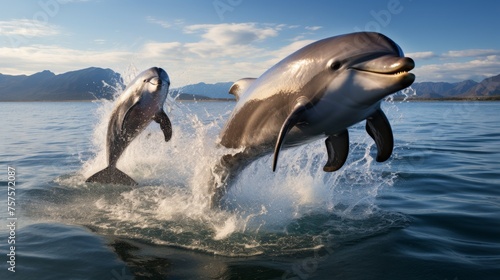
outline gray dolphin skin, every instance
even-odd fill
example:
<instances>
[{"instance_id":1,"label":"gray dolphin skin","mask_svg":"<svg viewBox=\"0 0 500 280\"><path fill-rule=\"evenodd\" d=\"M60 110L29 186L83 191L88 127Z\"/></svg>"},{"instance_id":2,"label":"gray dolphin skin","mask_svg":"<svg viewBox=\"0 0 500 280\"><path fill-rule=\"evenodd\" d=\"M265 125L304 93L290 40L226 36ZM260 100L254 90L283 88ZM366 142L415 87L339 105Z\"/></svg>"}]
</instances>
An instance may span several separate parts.
<instances>
[{"instance_id":1,"label":"gray dolphin skin","mask_svg":"<svg viewBox=\"0 0 500 280\"><path fill-rule=\"evenodd\" d=\"M162 68L152 67L139 74L127 87L117 100L108 125L107 136L107 147L108 166L90 177L85 182L95 182L107 184L112 184L135 185L137 184L132 178L115 167L120 157L129 144L150 124L152 120L159 123L164 135L166 143L170 140L172 135L172 129L170 120L163 109L163 105L166 99L170 84L170 80L168 75Z\"/></svg>"},{"instance_id":2,"label":"gray dolphin skin","mask_svg":"<svg viewBox=\"0 0 500 280\"><path fill-rule=\"evenodd\" d=\"M233 111L220 135L220 144L227 148L241 149L241 152L224 156L213 170L212 187L212 206L218 205L226 192L227 184L238 172L255 159L266 154L273 153L272 171L276 170L280 150L304 144L320 138L326 138L325 142L328 159L323 169L326 172L333 172L341 168L347 159L349 146L349 138L347 128L366 119L366 130L376 143L377 151L376 161L383 162L389 158L393 149L393 137L391 127L380 106L383 98L409 86L415 81L415 75L407 72L414 68L414 62L411 58L405 57L400 47L385 35L373 32L360 32L332 37L317 41L293 53L272 67L258 78L247 78L237 81L230 89L230 93L236 96L237 102Z\"/></svg>"}]
</instances>

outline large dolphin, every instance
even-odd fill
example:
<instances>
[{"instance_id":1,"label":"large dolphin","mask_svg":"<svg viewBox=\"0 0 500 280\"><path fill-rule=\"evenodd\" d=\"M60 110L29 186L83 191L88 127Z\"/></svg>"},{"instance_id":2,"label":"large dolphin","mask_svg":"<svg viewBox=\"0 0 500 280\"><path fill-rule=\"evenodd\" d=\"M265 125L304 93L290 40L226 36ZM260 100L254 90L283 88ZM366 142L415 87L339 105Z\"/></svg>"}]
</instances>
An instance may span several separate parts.
<instances>
[{"instance_id":1,"label":"large dolphin","mask_svg":"<svg viewBox=\"0 0 500 280\"><path fill-rule=\"evenodd\" d=\"M226 191L228 180L254 159L274 151L272 170L276 169L279 153L282 148L297 146L321 138L326 138L327 162L323 170L331 173L342 167L347 158L349 146L348 127L366 119L366 131L375 141L378 151L376 159L379 163L386 160L391 156L393 145L393 136L389 122L380 107L381 101L384 97L410 86L415 80L415 75L407 72L415 67L412 58L405 57L400 47L393 41L382 34L371 32L358 32L324 39L313 43L293 53L272 67L258 78L247 78L237 81L230 89L230 93L236 96L237 102L233 111L220 135L220 144L228 148L241 149L239 153L224 156L213 170L215 174L210 183L213 187L212 205L218 204Z\"/></svg>"},{"instance_id":2,"label":"large dolphin","mask_svg":"<svg viewBox=\"0 0 500 280\"><path fill-rule=\"evenodd\" d=\"M98 172L87 179L86 182L95 182L113 184L136 185L135 181L116 167L117 162L124 151L131 141L145 129L150 123L153 120L159 123L165 137L165 141L169 141L172 135L171 122L163 109L163 105L166 99L170 83L169 76L162 68L152 67L139 74L127 87L117 100L108 125L107 136L107 147L108 167Z\"/></svg>"}]
</instances>

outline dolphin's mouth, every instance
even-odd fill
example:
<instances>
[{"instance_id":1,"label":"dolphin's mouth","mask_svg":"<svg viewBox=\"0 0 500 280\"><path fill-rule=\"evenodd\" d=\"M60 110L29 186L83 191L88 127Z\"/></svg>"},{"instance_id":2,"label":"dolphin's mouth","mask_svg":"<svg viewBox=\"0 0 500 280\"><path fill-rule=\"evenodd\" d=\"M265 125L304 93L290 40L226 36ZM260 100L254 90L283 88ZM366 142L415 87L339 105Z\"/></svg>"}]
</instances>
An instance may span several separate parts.
<instances>
[{"instance_id":1,"label":"dolphin's mouth","mask_svg":"<svg viewBox=\"0 0 500 280\"><path fill-rule=\"evenodd\" d=\"M350 67L350 69L363 72L368 72L373 74L388 75L399 76L410 75L414 75L408 72L416 66L412 58L406 57L383 56L381 57L364 62L356 64Z\"/></svg>"},{"instance_id":2,"label":"dolphin's mouth","mask_svg":"<svg viewBox=\"0 0 500 280\"><path fill-rule=\"evenodd\" d=\"M170 80L165 70L159 67L152 67L151 69L155 72L156 76L157 77L151 77L148 82L152 84L152 85L161 86L165 85L170 86Z\"/></svg>"},{"instance_id":3,"label":"dolphin's mouth","mask_svg":"<svg viewBox=\"0 0 500 280\"><path fill-rule=\"evenodd\" d=\"M408 71L412 70L416 66L412 58L391 55L383 55L378 57L368 59L362 62L355 63L349 67L350 70L356 72L354 83L364 91L371 93L359 98L358 102L362 104L368 105L372 104L386 96L393 93L408 87L415 81L416 76Z\"/></svg>"}]
</instances>

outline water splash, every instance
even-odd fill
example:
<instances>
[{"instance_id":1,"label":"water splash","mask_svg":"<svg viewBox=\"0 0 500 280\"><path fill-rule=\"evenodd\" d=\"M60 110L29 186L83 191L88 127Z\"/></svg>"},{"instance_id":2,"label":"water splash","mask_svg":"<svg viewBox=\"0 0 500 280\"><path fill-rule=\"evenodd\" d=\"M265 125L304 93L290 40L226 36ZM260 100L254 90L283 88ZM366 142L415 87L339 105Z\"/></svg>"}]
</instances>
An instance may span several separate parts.
<instances>
[{"instance_id":1,"label":"water splash","mask_svg":"<svg viewBox=\"0 0 500 280\"><path fill-rule=\"evenodd\" d=\"M53 213L51 218L89 226L101 233L139 239L158 244L162 244L231 256L246 256L260 254L279 254L318 248L326 238L340 243L348 239L376 234L401 225L402 215L380 211L375 202L379 189L393 184L395 176L378 171L391 163L373 164L374 145L361 124L350 129L351 148L348 160L342 169L333 173L326 173L321 170L327 158L323 140L283 151L278 172L271 172L271 156L265 156L255 161L239 174L226 196L224 209L210 210L207 184L211 169L222 155L232 151L216 146L218 134L235 103L185 103L168 100L167 105L174 132L171 141L166 144L157 123L153 123L131 143L117 164L119 168L140 183L139 187L96 186L83 183L84 179L106 166L106 140L107 123L113 108L113 101L102 101L95 113L98 120L91 138L93 156L85 161L78 173L60 178L56 182L59 186L53 189L60 197L55 201L47 201L37 207L52 207L51 211L40 211Z\"/></svg>"},{"instance_id":2,"label":"water splash","mask_svg":"<svg viewBox=\"0 0 500 280\"><path fill-rule=\"evenodd\" d=\"M401 99L401 96L403 96L401 102L409 102L412 98L416 97L417 93L416 89L414 89L410 86L400 91L387 97L386 100L387 101L390 103L394 103L396 99L399 100Z\"/></svg>"}]
</instances>

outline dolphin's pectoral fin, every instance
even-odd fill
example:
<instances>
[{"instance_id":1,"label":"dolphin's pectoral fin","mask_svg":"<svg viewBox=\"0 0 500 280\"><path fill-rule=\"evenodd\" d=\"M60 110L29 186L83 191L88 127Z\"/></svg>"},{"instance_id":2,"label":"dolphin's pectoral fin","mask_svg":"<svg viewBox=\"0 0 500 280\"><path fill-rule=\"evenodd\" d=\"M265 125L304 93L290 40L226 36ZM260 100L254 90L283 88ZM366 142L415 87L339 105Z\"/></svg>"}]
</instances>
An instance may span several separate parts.
<instances>
[{"instance_id":1,"label":"dolphin's pectoral fin","mask_svg":"<svg viewBox=\"0 0 500 280\"><path fill-rule=\"evenodd\" d=\"M323 169L326 172L333 172L339 170L344 164L347 158L349 149L349 137L348 130L346 129L341 132L337 134L329 136L325 141L326 146L328 155L328 160Z\"/></svg>"},{"instance_id":2,"label":"dolphin's pectoral fin","mask_svg":"<svg viewBox=\"0 0 500 280\"><path fill-rule=\"evenodd\" d=\"M235 96L237 101L241 98L240 97L246 90L256 79L257 78L244 78L237 81L233 84L229 90L229 93Z\"/></svg>"},{"instance_id":3,"label":"dolphin's pectoral fin","mask_svg":"<svg viewBox=\"0 0 500 280\"><path fill-rule=\"evenodd\" d=\"M383 111L379 109L376 112L366 119L366 130L370 136L374 139L377 147L377 154L376 161L381 162L385 161L391 156L393 148L394 142L392 130L389 122L386 116Z\"/></svg>"},{"instance_id":4,"label":"dolphin's pectoral fin","mask_svg":"<svg viewBox=\"0 0 500 280\"><path fill-rule=\"evenodd\" d=\"M172 126L170 121L168 117L164 111L162 110L161 110L157 113L156 113L154 117L153 116L154 121L160 124L160 127L163 132L165 139L166 143L167 142L171 139L172 135Z\"/></svg>"},{"instance_id":5,"label":"dolphin's pectoral fin","mask_svg":"<svg viewBox=\"0 0 500 280\"><path fill-rule=\"evenodd\" d=\"M282 126L280 130L278 138L275 146L274 153L273 164L272 168L273 172L276 170L277 162L280 150L285 138L287 134L301 119L303 114L307 109L309 104L309 100L305 97L302 96L297 99L297 103L292 111L288 116Z\"/></svg>"}]
</instances>

